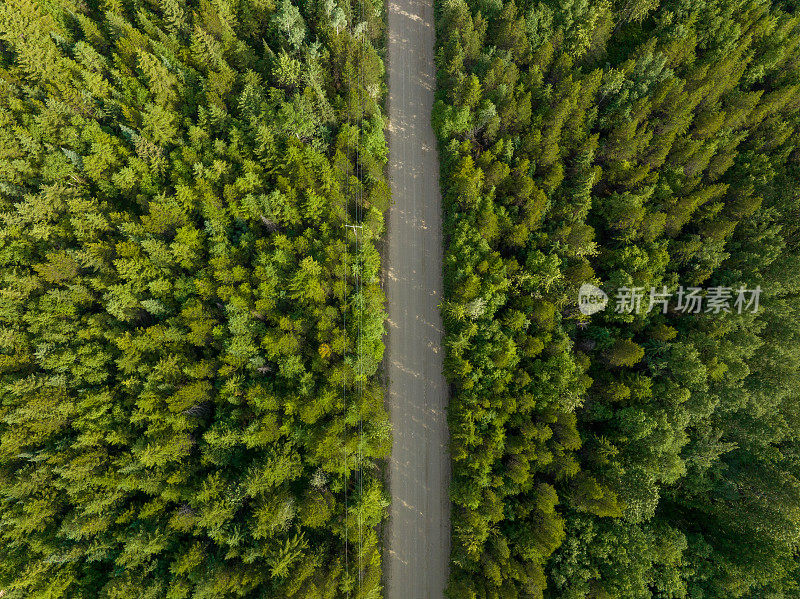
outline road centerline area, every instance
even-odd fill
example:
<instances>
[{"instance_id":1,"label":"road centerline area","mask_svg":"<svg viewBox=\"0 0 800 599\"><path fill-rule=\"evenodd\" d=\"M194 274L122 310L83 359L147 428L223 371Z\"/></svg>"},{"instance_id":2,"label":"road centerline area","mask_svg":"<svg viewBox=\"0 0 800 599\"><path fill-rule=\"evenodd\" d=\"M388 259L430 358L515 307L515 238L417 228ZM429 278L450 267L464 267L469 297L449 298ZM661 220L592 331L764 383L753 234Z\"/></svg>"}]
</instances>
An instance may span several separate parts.
<instances>
[{"instance_id":1,"label":"road centerline area","mask_svg":"<svg viewBox=\"0 0 800 599\"><path fill-rule=\"evenodd\" d=\"M433 6L431 1L399 0L389 4L388 24L389 114L389 174L394 204L389 215L386 289L389 318L387 350L388 400L393 430L393 452L389 467L390 519L386 535L385 568L386 599L441 599L447 581L449 556L449 464L446 415L447 387L443 374L442 325L439 309L443 290L442 271L441 197L439 190L439 170L435 136L430 123L435 83Z\"/></svg>"}]
</instances>

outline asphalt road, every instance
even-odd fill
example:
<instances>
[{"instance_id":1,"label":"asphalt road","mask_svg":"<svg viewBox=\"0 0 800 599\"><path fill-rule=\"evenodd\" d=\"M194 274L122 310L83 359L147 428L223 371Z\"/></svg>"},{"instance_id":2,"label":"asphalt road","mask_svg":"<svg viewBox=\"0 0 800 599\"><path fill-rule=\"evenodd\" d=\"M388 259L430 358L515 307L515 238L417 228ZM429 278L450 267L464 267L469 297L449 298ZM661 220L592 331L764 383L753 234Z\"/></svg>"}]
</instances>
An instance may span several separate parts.
<instances>
[{"instance_id":1,"label":"asphalt road","mask_svg":"<svg viewBox=\"0 0 800 599\"><path fill-rule=\"evenodd\" d=\"M439 170L436 142L430 121L435 86L433 0L390 0L388 5L389 143L389 175L394 204L389 213L386 282L389 322L387 349L388 401L393 429L393 447L388 476L391 499L390 518L385 537L385 564L386 599L442 599L448 575L449 551L449 463L446 416L447 386L442 374L442 325L439 307L442 297L442 245Z\"/></svg>"}]
</instances>

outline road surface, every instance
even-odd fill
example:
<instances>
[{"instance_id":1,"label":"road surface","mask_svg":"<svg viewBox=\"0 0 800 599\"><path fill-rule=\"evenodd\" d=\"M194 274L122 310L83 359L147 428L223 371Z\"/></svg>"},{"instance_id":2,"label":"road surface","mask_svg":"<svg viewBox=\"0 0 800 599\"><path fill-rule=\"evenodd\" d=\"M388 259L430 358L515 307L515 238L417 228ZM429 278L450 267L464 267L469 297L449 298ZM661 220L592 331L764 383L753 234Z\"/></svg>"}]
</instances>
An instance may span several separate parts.
<instances>
[{"instance_id":1,"label":"road surface","mask_svg":"<svg viewBox=\"0 0 800 599\"><path fill-rule=\"evenodd\" d=\"M441 200L438 181L439 169L435 137L430 122L435 84L433 0L388 0L389 143L389 175L394 204L389 213L386 283L389 323L387 350L388 400L393 431L393 447L388 476L391 499L390 517L385 538L385 599L442 599L448 575L449 551L449 461L446 418L447 386L442 374L442 326L439 307L442 297L442 257Z\"/></svg>"}]
</instances>

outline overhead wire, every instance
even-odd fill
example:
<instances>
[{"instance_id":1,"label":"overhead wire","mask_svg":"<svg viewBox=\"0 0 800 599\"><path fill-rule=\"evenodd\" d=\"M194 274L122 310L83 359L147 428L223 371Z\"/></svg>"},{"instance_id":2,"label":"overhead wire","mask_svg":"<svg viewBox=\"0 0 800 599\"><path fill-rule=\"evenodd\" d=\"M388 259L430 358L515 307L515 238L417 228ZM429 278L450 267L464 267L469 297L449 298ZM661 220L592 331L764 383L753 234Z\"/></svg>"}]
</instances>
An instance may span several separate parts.
<instances>
[{"instance_id":1,"label":"overhead wire","mask_svg":"<svg viewBox=\"0 0 800 599\"><path fill-rule=\"evenodd\" d=\"M363 285L363 245L359 244L358 230L356 236L356 246L359 257L358 282L359 314L358 339L358 354L357 359L359 374L358 394L359 416L358 461L359 503L358 521L359 531L359 591L363 584L363 432L364 383L363 360L363 316L364 308ZM364 0L359 0L361 22L364 26L361 31L361 52L358 56L358 67L359 83L358 88L359 112L357 168L359 173L359 199L357 209L357 217L362 235L361 244L363 244L363 201L364 183L363 160L363 125L365 111L364 102L364 58L367 35L364 17Z\"/></svg>"},{"instance_id":2,"label":"overhead wire","mask_svg":"<svg viewBox=\"0 0 800 599\"><path fill-rule=\"evenodd\" d=\"M348 101L349 112L356 124L353 171L355 190L354 198L354 224L350 224L349 206L351 190L350 160L345 161L344 236L343 304L343 366L342 371L344 462L343 466L345 535L345 566L346 596L350 598L349 541L349 507L348 503L349 465L347 427L347 335L346 316L348 307L354 307L348 300L347 271L350 266L348 230L352 228L355 240L353 272L353 284L358 312L356 319L355 367L353 371L358 417L358 437L355 469L358 482L358 544L357 548L358 568L358 590L362 591L364 571L363 566L364 537L363 532L363 459L363 415L365 386L363 356L363 320L364 314L363 273L364 262L363 249L364 184L363 154L364 150L363 129L365 113L364 96L366 77L364 67L367 38L364 4L361 0L359 7L361 20L353 29L353 33L360 36L360 47L355 45L356 81L355 95L350 89ZM354 94L357 108L353 111L353 98Z\"/></svg>"},{"instance_id":3,"label":"overhead wire","mask_svg":"<svg viewBox=\"0 0 800 599\"><path fill-rule=\"evenodd\" d=\"M343 188L343 198L344 242L342 304L342 336L342 395L343 461L343 471L344 521L344 536L345 588L346 598L350 598L349 541L348 475L347 424L347 350L348 346L347 323L347 313L348 307L347 294L347 271L349 267L348 236L349 214L350 163L349 158L345 162L345 168ZM352 104L352 98L348 97L348 109Z\"/></svg>"}]
</instances>

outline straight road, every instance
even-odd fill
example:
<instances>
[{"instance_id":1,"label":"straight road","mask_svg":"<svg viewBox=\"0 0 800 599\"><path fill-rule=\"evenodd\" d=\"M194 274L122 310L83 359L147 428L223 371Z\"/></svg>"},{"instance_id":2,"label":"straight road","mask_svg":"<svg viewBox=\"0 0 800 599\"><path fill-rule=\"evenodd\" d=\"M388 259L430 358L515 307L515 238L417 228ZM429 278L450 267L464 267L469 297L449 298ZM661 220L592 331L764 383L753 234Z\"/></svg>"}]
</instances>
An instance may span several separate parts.
<instances>
[{"instance_id":1,"label":"straight road","mask_svg":"<svg viewBox=\"0 0 800 599\"><path fill-rule=\"evenodd\" d=\"M388 302L389 328L387 347L388 400L393 431L393 447L389 470L389 487L392 501L385 543L385 565L386 599L442 599L447 579L450 547L449 500L448 493L450 469L446 420L447 386L443 376L442 325L439 308L442 297L442 242L438 160L435 137L430 122L435 86L433 0L388 0L389 143L389 175L394 204L389 213L386 289Z\"/></svg>"}]
</instances>

